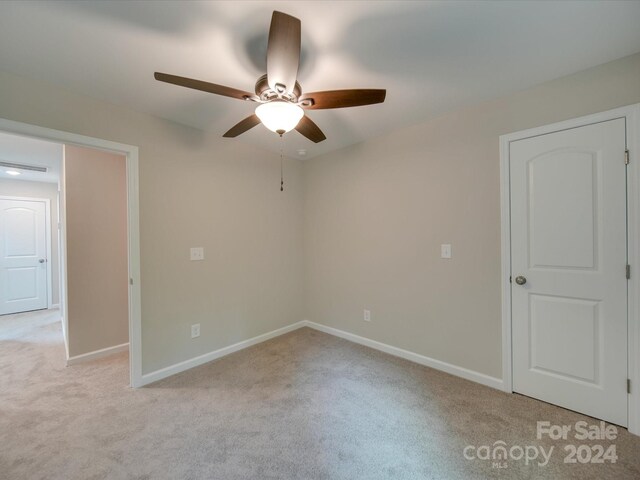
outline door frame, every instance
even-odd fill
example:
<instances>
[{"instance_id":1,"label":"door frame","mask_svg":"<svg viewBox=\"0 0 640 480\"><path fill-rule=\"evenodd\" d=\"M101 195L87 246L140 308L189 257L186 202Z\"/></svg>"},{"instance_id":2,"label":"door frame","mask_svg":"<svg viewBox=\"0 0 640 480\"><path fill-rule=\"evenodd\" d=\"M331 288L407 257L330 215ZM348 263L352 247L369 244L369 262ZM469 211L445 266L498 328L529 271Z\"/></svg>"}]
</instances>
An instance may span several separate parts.
<instances>
[{"instance_id":1,"label":"door frame","mask_svg":"<svg viewBox=\"0 0 640 480\"><path fill-rule=\"evenodd\" d=\"M630 160L627 170L628 261L631 268L631 277L628 282L627 312L628 330L628 377L631 381L631 392L628 396L628 431L640 436L640 103L628 106L500 136L499 140L500 152L500 193L501 215L501 283L502 303L501 307L502 327L502 356L503 388L505 392L512 393L512 316L511 293L511 233L510 210L510 169L509 146L511 142L606 121L622 118L626 119L626 137Z\"/></svg>"},{"instance_id":2,"label":"door frame","mask_svg":"<svg viewBox=\"0 0 640 480\"><path fill-rule=\"evenodd\" d=\"M102 150L120 154L126 156L127 206L127 234L129 285L128 305L129 319L129 344L130 386L135 388L142 385L141 294L140 255L139 202L138 147L125 144L77 134L33 125L0 118L0 130L8 133L51 141L64 144L70 144ZM65 284L64 295L61 291L61 302L63 294L65 309L68 301ZM63 273L66 274L66 266ZM62 314L66 317L66 311Z\"/></svg>"},{"instance_id":3,"label":"door frame","mask_svg":"<svg viewBox=\"0 0 640 480\"><path fill-rule=\"evenodd\" d=\"M47 292L47 305L46 309L51 309L53 305L52 300L52 286L53 280L52 276L51 261L52 252L51 247L51 214L50 199L46 198L14 196L0 195L0 200L32 201L36 201L45 203L45 249L47 257L46 264Z\"/></svg>"}]
</instances>

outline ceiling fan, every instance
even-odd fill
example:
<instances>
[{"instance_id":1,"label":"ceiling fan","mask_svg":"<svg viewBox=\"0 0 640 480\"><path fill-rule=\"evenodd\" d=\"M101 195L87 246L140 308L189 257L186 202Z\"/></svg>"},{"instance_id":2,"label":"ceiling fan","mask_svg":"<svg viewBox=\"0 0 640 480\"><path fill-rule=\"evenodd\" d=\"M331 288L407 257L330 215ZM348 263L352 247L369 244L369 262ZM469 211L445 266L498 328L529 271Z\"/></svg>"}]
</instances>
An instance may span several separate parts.
<instances>
[{"instance_id":1,"label":"ceiling fan","mask_svg":"<svg viewBox=\"0 0 640 480\"><path fill-rule=\"evenodd\" d=\"M301 23L299 19L274 10L272 17L268 39L267 58L267 73L259 78L255 85L255 94L233 88L193 79L157 72L153 75L156 80L202 91L258 103L255 113L241 121L225 133L223 137L235 137L245 132L262 122L269 129L281 135L295 128L300 133L313 142L317 143L327 139L320 128L305 114L304 110L343 108L381 103L385 100L386 89L359 89L324 91L308 93L303 93L297 78L301 47Z\"/></svg>"}]
</instances>

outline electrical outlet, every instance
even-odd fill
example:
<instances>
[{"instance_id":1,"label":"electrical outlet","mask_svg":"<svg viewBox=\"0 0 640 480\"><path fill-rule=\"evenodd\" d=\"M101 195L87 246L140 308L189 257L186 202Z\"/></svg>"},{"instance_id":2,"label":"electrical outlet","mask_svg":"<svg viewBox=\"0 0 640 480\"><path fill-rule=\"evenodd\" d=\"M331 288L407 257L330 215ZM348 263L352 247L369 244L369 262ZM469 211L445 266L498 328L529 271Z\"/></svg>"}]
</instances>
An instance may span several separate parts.
<instances>
[{"instance_id":1,"label":"electrical outlet","mask_svg":"<svg viewBox=\"0 0 640 480\"><path fill-rule=\"evenodd\" d=\"M451 244L442 244L441 247L441 258L448 259L452 258L452 251Z\"/></svg>"},{"instance_id":2,"label":"electrical outlet","mask_svg":"<svg viewBox=\"0 0 640 480\"><path fill-rule=\"evenodd\" d=\"M200 324L193 324L191 327L191 338L195 338L200 336Z\"/></svg>"},{"instance_id":3,"label":"electrical outlet","mask_svg":"<svg viewBox=\"0 0 640 480\"><path fill-rule=\"evenodd\" d=\"M204 259L204 251L203 247L194 247L190 249L190 260L193 261L199 261Z\"/></svg>"},{"instance_id":4,"label":"electrical outlet","mask_svg":"<svg viewBox=\"0 0 640 480\"><path fill-rule=\"evenodd\" d=\"M370 322L371 320L371 314L370 310L365 309L364 311L364 315L363 317L364 321Z\"/></svg>"}]
</instances>

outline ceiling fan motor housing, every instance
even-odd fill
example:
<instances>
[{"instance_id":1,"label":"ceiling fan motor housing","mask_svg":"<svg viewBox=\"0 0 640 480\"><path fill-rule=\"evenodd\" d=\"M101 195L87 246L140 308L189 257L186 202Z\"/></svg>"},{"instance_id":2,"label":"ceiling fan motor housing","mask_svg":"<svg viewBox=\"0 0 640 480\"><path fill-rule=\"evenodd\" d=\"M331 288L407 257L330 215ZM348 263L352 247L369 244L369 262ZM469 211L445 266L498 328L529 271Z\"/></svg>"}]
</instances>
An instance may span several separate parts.
<instances>
[{"instance_id":1,"label":"ceiling fan motor housing","mask_svg":"<svg viewBox=\"0 0 640 480\"><path fill-rule=\"evenodd\" d=\"M255 90L256 94L260 99L262 101L269 101L278 98L295 103L297 103L298 99L302 93L300 84L296 81L293 91L287 94L285 86L282 87L283 93L273 90L268 83L266 74L263 74L257 81L255 85Z\"/></svg>"}]
</instances>

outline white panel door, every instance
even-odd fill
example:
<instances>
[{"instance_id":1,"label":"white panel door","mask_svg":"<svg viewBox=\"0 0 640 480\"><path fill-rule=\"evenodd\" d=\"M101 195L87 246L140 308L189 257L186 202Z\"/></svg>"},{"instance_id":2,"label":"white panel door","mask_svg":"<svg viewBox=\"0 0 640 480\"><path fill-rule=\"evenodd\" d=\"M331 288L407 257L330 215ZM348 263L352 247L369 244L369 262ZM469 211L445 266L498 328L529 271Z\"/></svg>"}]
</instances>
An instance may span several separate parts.
<instances>
[{"instance_id":1,"label":"white panel door","mask_svg":"<svg viewBox=\"0 0 640 480\"><path fill-rule=\"evenodd\" d=\"M42 201L12 200L0 199L0 314L6 314L47 308L46 227L46 204Z\"/></svg>"},{"instance_id":2,"label":"white panel door","mask_svg":"<svg viewBox=\"0 0 640 480\"><path fill-rule=\"evenodd\" d=\"M558 405L623 426L627 426L627 278L625 128L625 119L618 119L516 141L510 143L510 172L511 208L513 390Z\"/></svg>"}]
</instances>

